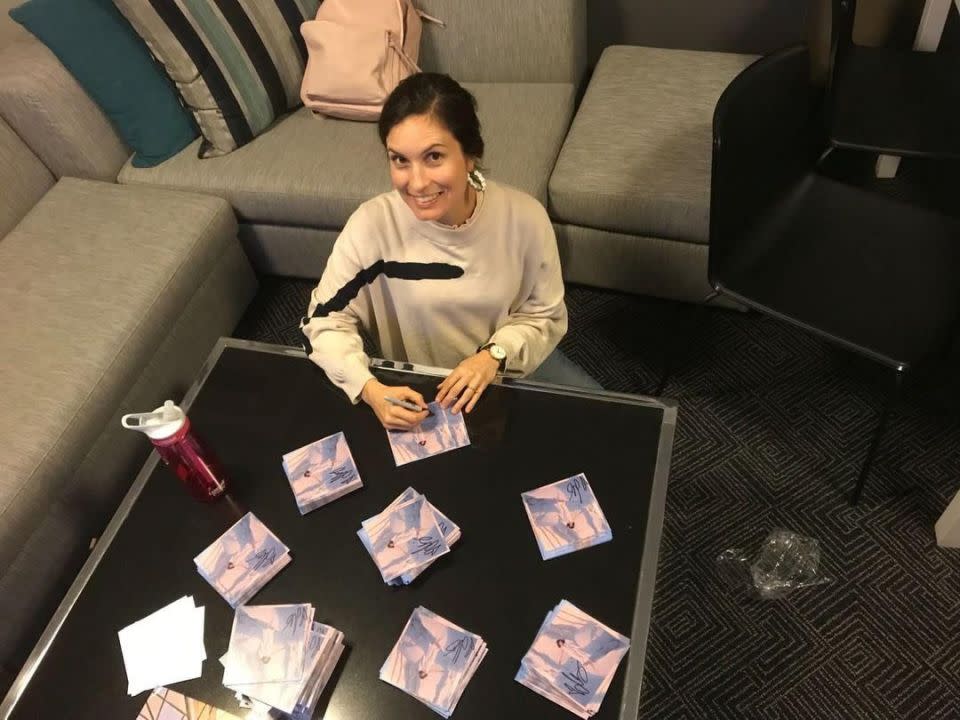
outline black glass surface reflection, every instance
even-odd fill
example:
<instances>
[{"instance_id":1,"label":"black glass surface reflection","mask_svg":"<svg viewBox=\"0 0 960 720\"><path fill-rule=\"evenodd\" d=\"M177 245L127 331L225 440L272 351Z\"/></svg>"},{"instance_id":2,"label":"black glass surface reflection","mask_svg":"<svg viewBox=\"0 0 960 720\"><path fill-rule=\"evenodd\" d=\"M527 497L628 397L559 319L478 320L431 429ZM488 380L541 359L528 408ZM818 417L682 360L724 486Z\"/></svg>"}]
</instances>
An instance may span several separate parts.
<instances>
[{"instance_id":1,"label":"black glass surface reflection","mask_svg":"<svg viewBox=\"0 0 960 720\"><path fill-rule=\"evenodd\" d=\"M435 712L378 679L378 671L413 609L421 604L484 638L490 649L453 715L458 720L573 717L514 681L514 675L547 612L564 598L625 635L631 632L649 500L663 413L660 408L494 385L467 420L472 446L396 468L383 429L365 405L352 406L307 359L227 347L189 411L193 426L221 458L231 482L229 497L209 506L193 501L164 466L157 467L12 714L18 720L53 718L134 720L146 694L130 699L116 631L186 594L206 608L205 643L208 656L202 678L173 686L178 690L242 715L231 692L222 686L219 658L227 648L233 611L197 573L192 559L249 509L290 547L294 561L249 602L255 604L312 602L318 619L344 631L348 648L315 715L336 720L437 718ZM462 528L462 540L409 587L387 587L356 535L362 520L380 511L409 485L418 489ZM541 560L519 493L580 472L586 473L613 530L614 541L549 561ZM365 488L301 517L281 466L282 454L343 429L362 476ZM624 660L596 719L617 718L624 681ZM432 400L438 379L380 371L386 382L408 382Z\"/></svg>"}]
</instances>

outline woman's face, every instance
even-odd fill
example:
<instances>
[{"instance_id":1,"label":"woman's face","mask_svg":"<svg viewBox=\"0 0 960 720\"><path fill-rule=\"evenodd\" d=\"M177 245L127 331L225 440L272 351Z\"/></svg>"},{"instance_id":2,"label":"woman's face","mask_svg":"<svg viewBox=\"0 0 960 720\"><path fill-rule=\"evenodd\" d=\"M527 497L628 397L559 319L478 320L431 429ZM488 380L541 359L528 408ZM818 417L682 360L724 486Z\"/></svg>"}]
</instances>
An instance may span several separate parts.
<instances>
[{"instance_id":1,"label":"woman's face","mask_svg":"<svg viewBox=\"0 0 960 720\"><path fill-rule=\"evenodd\" d=\"M459 142L445 126L431 115L411 115L393 127L388 133L386 141L392 183L419 220L437 221L449 225L459 225L466 221L473 207L466 174L474 169L474 161L466 157Z\"/></svg>"}]
</instances>

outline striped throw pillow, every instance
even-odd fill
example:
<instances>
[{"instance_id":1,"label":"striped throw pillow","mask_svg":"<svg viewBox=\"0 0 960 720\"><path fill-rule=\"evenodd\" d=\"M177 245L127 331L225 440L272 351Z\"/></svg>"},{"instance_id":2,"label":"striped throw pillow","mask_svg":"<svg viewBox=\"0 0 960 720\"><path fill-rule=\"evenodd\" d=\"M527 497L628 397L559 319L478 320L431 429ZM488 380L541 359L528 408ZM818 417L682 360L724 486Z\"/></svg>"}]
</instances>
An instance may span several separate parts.
<instances>
[{"instance_id":1,"label":"striped throw pillow","mask_svg":"<svg viewBox=\"0 0 960 720\"><path fill-rule=\"evenodd\" d=\"M200 152L201 157L213 157L225 154L251 141L281 115L300 103L299 95L307 56L305 44L300 32L301 23L315 16L320 0L113 0L116 6L131 24L173 80L185 104L197 120L204 139Z\"/></svg>"}]
</instances>

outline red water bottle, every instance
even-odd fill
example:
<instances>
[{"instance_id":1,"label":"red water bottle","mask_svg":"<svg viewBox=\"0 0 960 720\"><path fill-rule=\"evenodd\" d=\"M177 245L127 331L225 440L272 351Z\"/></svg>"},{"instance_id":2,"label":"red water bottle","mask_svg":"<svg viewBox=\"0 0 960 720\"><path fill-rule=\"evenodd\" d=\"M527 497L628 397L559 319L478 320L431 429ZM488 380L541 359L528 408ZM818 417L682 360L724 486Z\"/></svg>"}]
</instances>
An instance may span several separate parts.
<instances>
[{"instance_id":1,"label":"red water bottle","mask_svg":"<svg viewBox=\"0 0 960 720\"><path fill-rule=\"evenodd\" d=\"M127 414L122 417L123 427L144 432L150 439L165 464L171 468L193 497L203 502L211 502L223 495L227 487L226 478L217 459L192 431L190 421L180 408L168 399L163 406L150 413Z\"/></svg>"}]
</instances>

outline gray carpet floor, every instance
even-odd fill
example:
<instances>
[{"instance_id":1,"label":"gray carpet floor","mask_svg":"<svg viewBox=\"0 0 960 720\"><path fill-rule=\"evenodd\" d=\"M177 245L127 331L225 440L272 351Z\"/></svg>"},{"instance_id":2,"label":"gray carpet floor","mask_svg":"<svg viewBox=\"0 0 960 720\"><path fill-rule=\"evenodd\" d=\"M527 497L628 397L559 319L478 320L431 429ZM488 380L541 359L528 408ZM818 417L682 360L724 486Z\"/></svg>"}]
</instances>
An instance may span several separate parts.
<instances>
[{"instance_id":1,"label":"gray carpet floor","mask_svg":"<svg viewBox=\"0 0 960 720\"><path fill-rule=\"evenodd\" d=\"M679 399L680 415L668 490L640 714L643 719L718 718L960 718L960 632L960 551L937 548L932 526L960 484L960 355L955 354L944 367L915 376L891 422L861 504L852 508L845 499L862 460L882 403L884 376L876 368L780 322L754 314L707 309L664 394ZM572 286L567 293L571 329L560 347L609 390L648 393L656 384L666 341L691 322L688 306ZM797 591L785 599L764 601L726 585L716 570L716 556L727 547L745 548L753 554L772 528L786 528L818 539L823 569L834 579L830 584ZM267 278L235 335L243 338L299 346L297 323L306 306L313 283Z\"/></svg>"}]
</instances>

